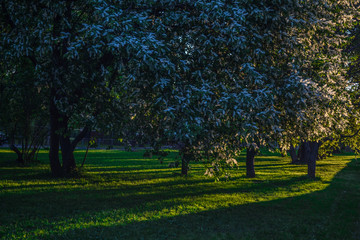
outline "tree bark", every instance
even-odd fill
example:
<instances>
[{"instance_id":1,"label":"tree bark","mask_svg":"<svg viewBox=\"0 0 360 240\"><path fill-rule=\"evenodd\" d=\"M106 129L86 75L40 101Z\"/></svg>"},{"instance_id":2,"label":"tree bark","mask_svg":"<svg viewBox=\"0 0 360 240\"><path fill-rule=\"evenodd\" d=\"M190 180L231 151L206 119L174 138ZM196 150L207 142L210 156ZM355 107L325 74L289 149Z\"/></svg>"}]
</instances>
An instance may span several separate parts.
<instances>
[{"instance_id":1,"label":"tree bark","mask_svg":"<svg viewBox=\"0 0 360 240\"><path fill-rule=\"evenodd\" d=\"M318 152L320 145L320 143L313 141L312 142L308 142L309 146L309 151L308 160L307 165L308 163L308 177L312 179L315 179L316 167L316 161L318 156Z\"/></svg>"},{"instance_id":2,"label":"tree bark","mask_svg":"<svg viewBox=\"0 0 360 240\"><path fill-rule=\"evenodd\" d=\"M182 158L182 162L181 175L187 175L188 173L188 163L187 159Z\"/></svg>"},{"instance_id":3,"label":"tree bark","mask_svg":"<svg viewBox=\"0 0 360 240\"><path fill-rule=\"evenodd\" d=\"M59 120L59 114L54 102L54 99L51 98L54 96L54 91L52 88L51 92L50 107L50 145L49 156L51 172L53 176L58 177L62 176L62 170L59 159L59 144L60 138L58 132L60 128L58 118Z\"/></svg>"},{"instance_id":4,"label":"tree bark","mask_svg":"<svg viewBox=\"0 0 360 240\"><path fill-rule=\"evenodd\" d=\"M246 163L246 176L250 178L254 178L255 176L254 161L256 152L254 148L253 147L249 147L247 148Z\"/></svg>"},{"instance_id":5,"label":"tree bark","mask_svg":"<svg viewBox=\"0 0 360 240\"><path fill-rule=\"evenodd\" d=\"M24 163L23 155L19 149L13 144L10 144L10 149L16 153L17 155L17 160L16 158L17 163L23 165Z\"/></svg>"},{"instance_id":6,"label":"tree bark","mask_svg":"<svg viewBox=\"0 0 360 240\"><path fill-rule=\"evenodd\" d=\"M296 151L293 145L290 145L289 153L292 161L291 163L294 164L298 162L298 155L297 157Z\"/></svg>"},{"instance_id":7,"label":"tree bark","mask_svg":"<svg viewBox=\"0 0 360 240\"><path fill-rule=\"evenodd\" d=\"M62 154L63 168L64 174L67 175L71 174L76 168L76 164L74 156L74 150L72 147L72 145L69 137L67 136L61 136L60 139L61 150Z\"/></svg>"},{"instance_id":8,"label":"tree bark","mask_svg":"<svg viewBox=\"0 0 360 240\"><path fill-rule=\"evenodd\" d=\"M301 164L307 164L309 160L307 159L309 159L310 149L309 142L305 141L306 142L302 142L299 148L299 161L297 161Z\"/></svg>"},{"instance_id":9,"label":"tree bark","mask_svg":"<svg viewBox=\"0 0 360 240\"><path fill-rule=\"evenodd\" d=\"M193 158L193 156L189 149L190 149L189 147L185 147L179 151L181 151L182 160L181 175L187 175L188 173L189 163Z\"/></svg>"},{"instance_id":10,"label":"tree bark","mask_svg":"<svg viewBox=\"0 0 360 240\"><path fill-rule=\"evenodd\" d=\"M68 122L69 118L63 115L59 118L61 118L60 124L62 132L61 136L60 137L60 142L62 157L62 161L63 165L62 166L64 174L67 175L71 174L76 167L76 161L75 163L74 153L73 153L76 146L76 144L74 147L70 139L68 127Z\"/></svg>"},{"instance_id":11,"label":"tree bark","mask_svg":"<svg viewBox=\"0 0 360 240\"><path fill-rule=\"evenodd\" d=\"M54 42L52 46L53 50L52 67L52 76L50 80L50 98L49 100L50 104L49 108L50 112L50 145L49 156L51 172L53 176L58 177L62 176L63 174L61 166L59 159L59 147L60 137L59 132L61 127L59 122L60 114L55 103L57 97L56 88L58 84L59 80L59 75L58 71L62 64L61 63L59 44L59 42ZM55 39L60 35L61 29L60 27L61 17L60 15L56 14L54 18L54 22L52 32L52 37Z\"/></svg>"},{"instance_id":12,"label":"tree bark","mask_svg":"<svg viewBox=\"0 0 360 240\"><path fill-rule=\"evenodd\" d=\"M89 136L91 132L91 128L87 126L85 126L82 131L78 134L72 142L71 144L73 149L75 149L77 145L85 136Z\"/></svg>"}]
</instances>

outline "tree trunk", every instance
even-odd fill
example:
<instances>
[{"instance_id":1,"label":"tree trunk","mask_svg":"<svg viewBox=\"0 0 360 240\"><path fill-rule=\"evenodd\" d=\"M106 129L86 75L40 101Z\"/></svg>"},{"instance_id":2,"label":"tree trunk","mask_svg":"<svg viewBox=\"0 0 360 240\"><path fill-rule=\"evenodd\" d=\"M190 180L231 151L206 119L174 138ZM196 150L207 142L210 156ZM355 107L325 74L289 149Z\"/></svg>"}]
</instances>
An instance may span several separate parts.
<instances>
[{"instance_id":1,"label":"tree trunk","mask_svg":"<svg viewBox=\"0 0 360 240\"><path fill-rule=\"evenodd\" d=\"M76 165L74 155L74 148L70 140L69 132L68 127L68 122L69 118L67 117L62 115L61 118L60 124L62 132L62 133L60 137L60 142L62 157L62 166L64 174L67 175L71 174L76 167Z\"/></svg>"},{"instance_id":2,"label":"tree trunk","mask_svg":"<svg viewBox=\"0 0 360 240\"><path fill-rule=\"evenodd\" d=\"M187 175L188 173L189 163L193 158L193 156L189 149L190 149L189 147L185 147L179 151L181 151L182 160L181 175Z\"/></svg>"},{"instance_id":3,"label":"tree trunk","mask_svg":"<svg viewBox=\"0 0 360 240\"><path fill-rule=\"evenodd\" d=\"M17 158L16 160L18 164L23 165L25 163L23 158L23 154L21 152L14 144L10 144L10 149L16 153L17 154Z\"/></svg>"},{"instance_id":4,"label":"tree trunk","mask_svg":"<svg viewBox=\"0 0 360 240\"><path fill-rule=\"evenodd\" d=\"M254 178L255 177L254 160L256 152L254 148L253 147L249 147L247 148L246 163L246 176L250 178Z\"/></svg>"},{"instance_id":5,"label":"tree trunk","mask_svg":"<svg viewBox=\"0 0 360 240\"><path fill-rule=\"evenodd\" d=\"M291 158L292 162L290 163L294 164L298 162L298 157L296 153L296 150L293 145L290 145L289 154Z\"/></svg>"},{"instance_id":6,"label":"tree trunk","mask_svg":"<svg viewBox=\"0 0 360 240\"><path fill-rule=\"evenodd\" d=\"M85 127L74 140L72 143L70 140L68 125L68 120L70 119L66 116L61 114L57 111L57 117L56 122L58 129L58 131L61 130L61 132L56 134L58 143L57 148L57 152L59 149L59 142L61 147L62 161L62 169L60 163L59 164L60 169L62 174L65 175L71 175L76 168L76 164L74 155L74 151L76 147L76 146L86 134L90 132L90 128L89 127ZM57 156L58 158L58 153Z\"/></svg>"},{"instance_id":7,"label":"tree trunk","mask_svg":"<svg viewBox=\"0 0 360 240\"><path fill-rule=\"evenodd\" d=\"M306 142L302 142L299 148L299 163L302 164L307 164L308 162L310 151L310 149L309 142L305 141Z\"/></svg>"},{"instance_id":8,"label":"tree trunk","mask_svg":"<svg viewBox=\"0 0 360 240\"><path fill-rule=\"evenodd\" d=\"M320 143L316 142L312 141L314 142L308 142L310 151L309 150L308 160L307 165L308 163L308 177L312 179L315 179L316 167L316 160L318 156L318 152L320 145Z\"/></svg>"},{"instance_id":9,"label":"tree trunk","mask_svg":"<svg viewBox=\"0 0 360 240\"><path fill-rule=\"evenodd\" d=\"M11 132L9 138L9 148L17 154L17 157L16 162L21 165L25 164L24 163L23 155L21 151L15 146L15 133L17 128L17 124L16 122L14 128L9 132Z\"/></svg>"},{"instance_id":10,"label":"tree trunk","mask_svg":"<svg viewBox=\"0 0 360 240\"><path fill-rule=\"evenodd\" d=\"M299 146L297 157L298 157L298 163L300 163L300 159L302 159L302 156L304 152L304 146L302 141Z\"/></svg>"},{"instance_id":11,"label":"tree trunk","mask_svg":"<svg viewBox=\"0 0 360 240\"><path fill-rule=\"evenodd\" d=\"M62 151L63 170L65 175L71 174L74 169L76 169L76 165L74 155L74 150L72 147L70 140L68 136L65 137L63 136L60 137L61 153Z\"/></svg>"},{"instance_id":12,"label":"tree trunk","mask_svg":"<svg viewBox=\"0 0 360 240\"><path fill-rule=\"evenodd\" d=\"M51 172L53 176L58 177L62 176L62 170L59 159L59 144L60 138L58 133L59 129L60 128L58 118L59 120L59 114L53 99L50 99L50 145L49 156ZM54 90L51 90L51 94L50 98L54 97Z\"/></svg>"},{"instance_id":13,"label":"tree trunk","mask_svg":"<svg viewBox=\"0 0 360 240\"><path fill-rule=\"evenodd\" d=\"M52 46L53 50L52 63L52 72L50 94L49 98L50 122L50 145L49 156L51 171L53 176L58 177L63 175L61 165L59 159L59 145L60 137L59 132L61 127L59 122L60 114L55 103L57 96L56 89L58 85L58 82L61 82L59 72L58 72L62 65L61 63L60 50L60 44L57 40ZM60 36L61 31L60 24L62 19L60 15L56 14L54 18L54 25L52 31L52 36L54 39Z\"/></svg>"},{"instance_id":14,"label":"tree trunk","mask_svg":"<svg viewBox=\"0 0 360 240\"><path fill-rule=\"evenodd\" d=\"M182 158L182 162L181 175L187 175L188 173L188 163L187 159Z\"/></svg>"}]
</instances>

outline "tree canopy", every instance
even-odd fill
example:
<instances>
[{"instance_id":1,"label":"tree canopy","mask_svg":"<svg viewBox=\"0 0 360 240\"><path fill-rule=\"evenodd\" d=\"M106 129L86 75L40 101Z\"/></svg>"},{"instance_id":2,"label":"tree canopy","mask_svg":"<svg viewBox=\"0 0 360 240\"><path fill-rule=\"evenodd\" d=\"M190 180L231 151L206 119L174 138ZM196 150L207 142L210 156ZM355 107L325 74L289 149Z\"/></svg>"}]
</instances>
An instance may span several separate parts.
<instances>
[{"instance_id":1,"label":"tree canopy","mask_svg":"<svg viewBox=\"0 0 360 240\"><path fill-rule=\"evenodd\" d=\"M345 31L353 25L358 0L339 1L327 0L322 1L296 0L256 1L206 0L124 1L44 1L28 2L12 0L1 3L2 15L0 21L2 28L0 37L2 62L14 63L21 58L28 58L33 65L36 84L47 90L50 133L50 164L54 176L69 172L76 167L73 152L79 140L93 127L104 129L118 129L119 134L140 136L156 145L175 142L183 154L183 172L188 161L195 158L197 153L205 153L213 159L229 159L243 147L267 145L273 148L288 148L290 144L302 140L318 141L333 134L336 129L343 130L347 123L347 114L352 107L347 89L349 82L344 78L348 60L341 50L350 35ZM69 139L71 130L79 127L84 130L74 139ZM63 164L59 162L59 144L61 145Z\"/></svg>"}]
</instances>

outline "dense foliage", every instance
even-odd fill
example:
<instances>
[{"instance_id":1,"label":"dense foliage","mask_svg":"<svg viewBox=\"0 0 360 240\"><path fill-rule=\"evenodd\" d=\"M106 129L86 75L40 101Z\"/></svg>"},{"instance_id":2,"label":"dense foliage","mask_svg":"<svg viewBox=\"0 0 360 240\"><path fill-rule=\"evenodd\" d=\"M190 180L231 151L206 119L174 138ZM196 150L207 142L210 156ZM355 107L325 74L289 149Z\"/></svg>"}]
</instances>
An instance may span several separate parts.
<instances>
[{"instance_id":1,"label":"dense foliage","mask_svg":"<svg viewBox=\"0 0 360 240\"><path fill-rule=\"evenodd\" d=\"M2 68L0 83L0 131L4 134L9 146L17 155L17 163L22 164L35 160L37 152L43 144L44 140L47 136L47 130L48 118L46 109L47 99L41 86L37 85L33 67L27 58L21 58L16 62L12 62L10 71L6 71Z\"/></svg>"},{"instance_id":2,"label":"dense foliage","mask_svg":"<svg viewBox=\"0 0 360 240\"><path fill-rule=\"evenodd\" d=\"M136 115L136 128L142 120L140 131L148 131L144 135L154 137L157 141L181 143L179 147L192 154L205 153L206 158L211 154L214 160L228 160L240 149L246 146L256 148L261 145L267 145L273 148L288 149L290 143L297 144L301 141L310 141L317 142L344 130L348 122L348 115L353 109L347 89L349 84L345 77L348 58L341 50L349 37L347 31L353 22L356 11L355 1L282 1L270 2L234 1L199 1L195 2L183 1L178 5L172 5L170 0L165 7L158 3L156 10L155 19L166 25L168 30L165 41L171 50L172 56L171 61L177 66L170 79L163 78L140 91L138 97L143 105L144 113ZM193 159L205 157L201 154L200 157L192 156ZM160 90L151 86L161 86Z\"/></svg>"},{"instance_id":3,"label":"dense foliage","mask_svg":"<svg viewBox=\"0 0 360 240\"><path fill-rule=\"evenodd\" d=\"M157 60L150 65L163 66L161 52L157 50L162 43L154 39L154 34L147 30L152 20L147 17L146 11L139 9L129 9L134 3L118 3L112 5L104 1L61 1L57 2L41 1L34 2L13 1L1 2L1 8L4 13L2 17L1 50L4 61L12 62L22 57L28 57L33 63L38 84L45 85L49 95L50 131L50 161L53 174L61 175L63 171L68 172L75 168L74 157L72 153L78 141L88 132L90 128L97 124L103 127L126 118L125 112L129 107L127 103L123 104L122 99L127 89L122 80L124 78L140 80L143 69L149 66L141 63L147 58ZM79 127L85 129L71 142L69 131ZM58 154L59 144L61 144L63 165L61 170ZM130 99L131 95L125 95Z\"/></svg>"},{"instance_id":4,"label":"dense foliage","mask_svg":"<svg viewBox=\"0 0 360 240\"><path fill-rule=\"evenodd\" d=\"M348 122L348 114L352 109L345 73L348 60L341 50L349 36L346 30L351 28L357 9L358 0L337 1L329 0L315 1L303 0L245 1L218 0L110 1L46 1L28 2L14 0L1 3L2 12L1 23L2 29L0 38L2 62L13 62L21 58L28 58L32 62L37 84L44 86L49 97L50 135L50 161L53 174L59 175L70 172L76 167L73 151L78 141L92 128L111 129L126 139L141 139L157 148L166 143L173 143L180 149L183 161L182 172L186 174L188 161L206 157L215 164L232 162L231 158L246 146L252 154L261 145L284 149L301 141L317 142L344 130ZM75 128L83 128L82 132L74 139L70 139L70 132ZM59 143L62 150L62 169L59 160Z\"/></svg>"}]
</instances>

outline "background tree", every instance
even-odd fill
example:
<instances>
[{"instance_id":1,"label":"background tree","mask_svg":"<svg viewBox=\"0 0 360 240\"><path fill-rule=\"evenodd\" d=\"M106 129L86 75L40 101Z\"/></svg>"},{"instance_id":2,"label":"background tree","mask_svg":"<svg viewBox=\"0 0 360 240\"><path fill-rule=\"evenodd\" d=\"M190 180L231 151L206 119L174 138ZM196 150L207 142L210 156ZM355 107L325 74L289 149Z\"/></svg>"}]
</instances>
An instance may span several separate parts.
<instances>
[{"instance_id":1,"label":"background tree","mask_svg":"<svg viewBox=\"0 0 360 240\"><path fill-rule=\"evenodd\" d=\"M356 24L353 29L350 29L351 35L350 35L352 39L350 44L344 49L352 56L351 63L347 76L347 80L349 81L349 86L347 89L351 98L352 103L354 107L349 113L349 123L346 128L343 132L339 132L338 135L333 138L328 140L326 143L329 147L324 150L330 149L331 150L336 150L343 146L347 146L351 148L357 154L359 153L360 145L360 137L359 133L360 129L359 122L359 96L360 88L359 90L360 64L360 35L359 18L356 19ZM326 151L323 152L327 153Z\"/></svg>"},{"instance_id":2,"label":"background tree","mask_svg":"<svg viewBox=\"0 0 360 240\"><path fill-rule=\"evenodd\" d=\"M298 123L292 126L290 124L291 129L287 128L285 139L289 137L298 143L301 141L308 142L308 154L303 154L308 164L308 174L311 178L315 178L315 163L319 146L324 139L331 138L340 131L344 130L349 120L348 115L352 108L350 97L347 90L350 84L345 77L349 60L343 49L349 38L347 31L353 23L355 18L358 14L357 5L359 1L343 1L339 2L325 1L302 1L300 5L302 9L294 17L302 23L293 33L299 44L300 48L294 48L293 55L293 63L299 73L300 79L309 90L307 95L300 94L295 96L302 96L297 100L304 103L305 107L300 109L296 114Z\"/></svg>"},{"instance_id":3,"label":"background tree","mask_svg":"<svg viewBox=\"0 0 360 240\"><path fill-rule=\"evenodd\" d=\"M172 62L176 65L175 72L170 78L157 78L146 88L139 92L139 109L147 109L135 117L139 123L144 119L144 126L148 125L149 132L156 133L156 141L179 143L182 152L193 152L182 155L196 160L192 154L207 151L226 151L225 149L213 147L220 145L235 152L244 147L267 145L273 148L288 148L291 143L297 142L301 139L316 142L332 134L340 121L345 125L349 98L345 90L347 83L344 78L345 60L340 50L346 36L343 30L352 20L352 13L355 9L352 1L343 1L339 4L328 1L282 1L275 3L268 2L198 1L194 3L183 0L178 6L165 1L158 5L154 4L154 19L163 23L169 30L164 40L172 51ZM254 154L249 154L248 176L254 176L253 164ZM183 158L182 174L186 174L188 159ZM312 156L317 156L318 143L310 143L314 148Z\"/></svg>"},{"instance_id":4,"label":"background tree","mask_svg":"<svg viewBox=\"0 0 360 240\"><path fill-rule=\"evenodd\" d=\"M143 121L141 131L153 137L153 141L178 143L183 157L182 173L186 174L187 164L190 159L196 159L195 153L211 152L216 159L222 155L214 152L237 152L245 146L275 145L281 134L281 116L289 113L283 104L289 104L294 112L305 105L292 100L288 90L301 90L300 96L307 94L308 88L298 80L296 72L288 62L289 54L294 43L286 30L298 21L291 18L292 2L281 1L281 5L269 3L210 1L212 2L200 1L194 2L184 1L175 6L168 1L152 5L155 21L161 21L169 30L163 41L171 48L171 60L176 66L170 78L155 78L147 88L133 87L140 89L138 96L138 113L135 117L137 123ZM253 164L253 157L248 162Z\"/></svg>"},{"instance_id":5,"label":"background tree","mask_svg":"<svg viewBox=\"0 0 360 240\"><path fill-rule=\"evenodd\" d=\"M50 164L53 175L58 176L70 173L76 166L73 152L77 144L88 131L89 127L97 125L101 128L109 124L104 120L126 119L127 103L122 102L129 89L124 83L142 79L143 72L154 71L163 67L162 51L157 50L164 45L155 39L153 34L146 29L151 25L152 20L147 16L149 9L144 9L141 5L131 1L118 2L106 1L59 1L55 2L43 1L32 2L14 1L1 2L2 16L2 26L4 30L1 35L1 50L4 62L22 57L29 58L33 63L38 82L46 86L48 90L49 101L50 131ZM70 133L75 127L84 129L75 139L70 139ZM61 145L62 161L62 167L59 160L59 144Z\"/></svg>"},{"instance_id":6,"label":"background tree","mask_svg":"<svg viewBox=\"0 0 360 240\"><path fill-rule=\"evenodd\" d=\"M46 109L47 103L44 94L45 91L42 86L36 85L36 79L32 64L27 58L22 58L17 62L5 63L11 65L8 70L2 72L0 82L1 87L0 100L0 129L7 135L10 148L17 154L17 163L24 164L32 161L36 158L36 154L42 145L48 133L48 117Z\"/></svg>"}]
</instances>

